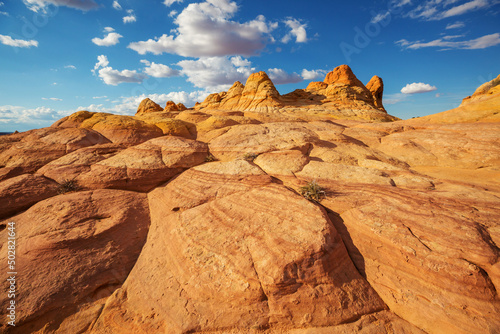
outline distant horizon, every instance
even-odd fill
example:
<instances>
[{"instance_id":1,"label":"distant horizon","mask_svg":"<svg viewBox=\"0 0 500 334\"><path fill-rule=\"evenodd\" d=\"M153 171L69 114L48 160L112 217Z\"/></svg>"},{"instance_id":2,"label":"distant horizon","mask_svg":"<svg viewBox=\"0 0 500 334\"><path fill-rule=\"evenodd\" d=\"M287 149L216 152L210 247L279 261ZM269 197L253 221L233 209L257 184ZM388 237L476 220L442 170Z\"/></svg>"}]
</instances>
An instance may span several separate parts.
<instances>
[{"instance_id":1,"label":"distant horizon","mask_svg":"<svg viewBox=\"0 0 500 334\"><path fill-rule=\"evenodd\" d=\"M0 67L3 79L0 83L0 132L22 131L49 126L59 119L80 110L128 115L134 115L141 100L148 97L162 106L169 100L191 107L211 93L225 91L236 81L245 82L250 73L264 71L269 75L281 95L306 87L311 81L322 81L328 72L343 64L349 65L358 79L365 84L376 74L384 80L384 106L388 113L402 119L425 116L456 108L482 84L496 78L500 71L498 56L500 52L500 1L494 0L423 1L415 4L410 0L359 1L355 3L325 3L319 0L297 1L163 0L159 1L85 0L74 2L59 0L29 0L6 2L0 0L0 51L3 60Z\"/></svg>"}]
</instances>

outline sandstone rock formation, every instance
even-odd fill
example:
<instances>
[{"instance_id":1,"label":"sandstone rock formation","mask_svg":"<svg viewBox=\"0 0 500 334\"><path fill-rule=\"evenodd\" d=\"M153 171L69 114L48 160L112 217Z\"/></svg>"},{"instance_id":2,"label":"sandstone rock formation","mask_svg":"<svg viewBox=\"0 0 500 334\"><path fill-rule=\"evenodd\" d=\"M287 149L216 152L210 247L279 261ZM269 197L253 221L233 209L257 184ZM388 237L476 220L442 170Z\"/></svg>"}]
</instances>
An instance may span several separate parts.
<instances>
[{"instance_id":1,"label":"sandstone rock formation","mask_svg":"<svg viewBox=\"0 0 500 334\"><path fill-rule=\"evenodd\" d=\"M97 190L89 192L81 192L62 195L47 199L38 203L25 212L9 219L16 223L16 268L19 273L17 284L17 323L24 325L17 331L23 333L60 331L58 332L75 333L85 331L102 309L105 298L121 285L134 265L146 239L149 225L149 211L145 195L129 192L113 190ZM0 256L2 262L0 268L7 273L7 252L3 251ZM5 311L9 302L6 293L0 297L0 304ZM64 320L83 310L83 316L74 317L70 324L64 324ZM94 304L89 309L85 306Z\"/></svg>"},{"instance_id":2,"label":"sandstone rock formation","mask_svg":"<svg viewBox=\"0 0 500 334\"><path fill-rule=\"evenodd\" d=\"M147 98L143 100L142 100L137 110L137 111L136 115L140 115L146 113L162 111L164 109L159 105L155 103L155 102L148 98ZM167 105L168 107L168 102Z\"/></svg>"},{"instance_id":3,"label":"sandstone rock formation","mask_svg":"<svg viewBox=\"0 0 500 334\"><path fill-rule=\"evenodd\" d=\"M195 106L195 110L199 110L205 112L211 110L231 110L261 112L259 113L303 114L307 115L318 114L330 115L336 118L347 118L386 121L397 119L386 113L382 103L383 87L382 79L376 76L368 83L369 88L365 87L356 77L348 65L341 65L328 74L323 82L311 82L305 90L300 89L281 96L272 82L264 72L253 73L244 85L237 81L227 92L216 93L209 95L204 102Z\"/></svg>"},{"instance_id":4,"label":"sandstone rock formation","mask_svg":"<svg viewBox=\"0 0 500 334\"><path fill-rule=\"evenodd\" d=\"M257 334L396 333L464 334L500 332L500 141L499 102L494 83L458 109L414 120L386 122L391 116L381 110L383 82L375 76L365 88L345 65L328 74L326 82L311 83L307 89L280 96L265 74L255 74L249 84L236 83L228 92L215 95L194 110L154 111L130 117L81 111L56 122L52 127L0 137L0 240L8 240L8 222L16 223L19 319L14 329L1 324L0 333L253 333ZM314 181L322 188L320 202L308 201L299 194ZM0 270L7 273L7 243L0 242ZM8 298L0 295L0 316L4 318ZM237 106L257 107L250 111L238 110ZM77 187L64 187L72 181Z\"/></svg>"},{"instance_id":5,"label":"sandstone rock formation","mask_svg":"<svg viewBox=\"0 0 500 334\"><path fill-rule=\"evenodd\" d=\"M444 112L415 119L414 122L450 123L479 122L496 122L500 121L500 114L498 111L498 105L500 105L500 76L495 79L480 86L473 95L463 99L462 104L458 107Z\"/></svg>"},{"instance_id":6,"label":"sandstone rock formation","mask_svg":"<svg viewBox=\"0 0 500 334\"><path fill-rule=\"evenodd\" d=\"M385 110L382 103L384 86L381 78L377 76L373 76L366 86L366 87L371 93L374 101L374 105L378 108L382 110Z\"/></svg>"}]
</instances>

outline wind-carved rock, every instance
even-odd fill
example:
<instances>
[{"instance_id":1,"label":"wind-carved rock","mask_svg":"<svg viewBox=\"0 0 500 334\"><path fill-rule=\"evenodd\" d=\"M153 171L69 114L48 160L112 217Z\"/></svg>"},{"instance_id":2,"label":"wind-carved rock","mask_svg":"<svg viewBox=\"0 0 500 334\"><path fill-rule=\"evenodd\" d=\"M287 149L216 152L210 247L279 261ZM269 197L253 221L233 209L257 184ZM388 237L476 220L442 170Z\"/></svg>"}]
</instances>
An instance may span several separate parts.
<instances>
[{"instance_id":1,"label":"wind-carved rock","mask_svg":"<svg viewBox=\"0 0 500 334\"><path fill-rule=\"evenodd\" d=\"M260 72L250 75L245 85L236 81L227 92L215 93L208 96L204 102L196 105L195 110L205 111L212 110L224 110L251 111L265 113L313 113L330 114L334 117L386 121L397 120L386 113L382 103L383 87L382 79L375 75L366 87L354 74L348 65L341 65L328 74L323 82L311 82L306 89L298 89L285 95L281 95L265 72Z\"/></svg>"},{"instance_id":2,"label":"wind-carved rock","mask_svg":"<svg viewBox=\"0 0 500 334\"><path fill-rule=\"evenodd\" d=\"M163 108L159 105L147 97L146 99L142 100L138 108L136 115L140 115L146 113L163 111Z\"/></svg>"},{"instance_id":3,"label":"wind-carved rock","mask_svg":"<svg viewBox=\"0 0 500 334\"><path fill-rule=\"evenodd\" d=\"M375 107L379 108L381 110L385 111L385 109L382 102L383 96L383 92L384 86L383 81L380 77L376 76L373 76L366 86L367 89L371 92L374 102Z\"/></svg>"}]
</instances>

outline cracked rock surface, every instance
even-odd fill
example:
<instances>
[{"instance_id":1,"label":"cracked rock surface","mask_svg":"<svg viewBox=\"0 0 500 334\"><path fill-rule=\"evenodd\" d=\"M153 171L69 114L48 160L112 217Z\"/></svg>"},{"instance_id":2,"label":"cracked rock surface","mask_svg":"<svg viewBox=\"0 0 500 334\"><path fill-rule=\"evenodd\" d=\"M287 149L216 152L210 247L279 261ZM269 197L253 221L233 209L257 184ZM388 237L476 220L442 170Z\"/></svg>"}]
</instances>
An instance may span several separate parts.
<instances>
[{"instance_id":1,"label":"cracked rock surface","mask_svg":"<svg viewBox=\"0 0 500 334\"><path fill-rule=\"evenodd\" d=\"M258 333L273 334L372 333L500 333L500 180L500 122L439 123L440 118L379 123L356 120L334 120L328 116L305 112L267 113L201 109L197 111L152 111L140 116L121 116L80 111L55 123L53 127L0 137L0 201L8 206L0 208L0 271L7 273L8 222L16 223L16 247L19 277L18 322L15 328L0 327L0 333ZM300 195L300 189L313 181L321 187L321 201L312 203ZM0 316L4 317L8 301L6 294L0 296ZM488 106L499 105L500 95L488 94ZM237 96L244 87L235 84L229 97ZM366 99L381 98L374 87ZM327 89L320 83L310 89Z\"/></svg>"}]
</instances>

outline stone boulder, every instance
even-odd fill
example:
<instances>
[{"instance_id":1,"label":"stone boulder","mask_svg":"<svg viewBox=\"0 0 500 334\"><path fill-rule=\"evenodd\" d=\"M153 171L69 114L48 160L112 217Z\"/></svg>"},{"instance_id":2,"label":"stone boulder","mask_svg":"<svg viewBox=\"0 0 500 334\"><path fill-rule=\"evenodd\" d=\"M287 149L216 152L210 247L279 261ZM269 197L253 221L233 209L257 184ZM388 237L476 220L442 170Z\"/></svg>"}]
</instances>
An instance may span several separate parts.
<instances>
[{"instance_id":1,"label":"stone boulder","mask_svg":"<svg viewBox=\"0 0 500 334\"><path fill-rule=\"evenodd\" d=\"M96 333L128 331L147 332L155 328L157 332L181 333L237 329L244 331L272 326L280 328L316 327L340 324L370 313L383 310L385 306L354 268L337 232L333 228L325 212L320 208L282 186L270 183L271 179L247 161L221 163L209 163L186 172L164 187L152 191L149 196L152 218L152 231L137 263L122 289L111 297L93 330ZM162 297L158 298L157 291L161 291ZM156 289L144 289L152 285Z\"/></svg>"},{"instance_id":2,"label":"stone boulder","mask_svg":"<svg viewBox=\"0 0 500 334\"><path fill-rule=\"evenodd\" d=\"M2 203L0 210L0 219L8 217L30 207L32 205L47 198L54 196L58 194L58 183L41 176L36 176L28 174L18 176L0 182L0 203Z\"/></svg>"},{"instance_id":3,"label":"stone boulder","mask_svg":"<svg viewBox=\"0 0 500 334\"><path fill-rule=\"evenodd\" d=\"M7 241L6 223L11 221L15 223L16 233L16 269L18 273L16 301L16 333L55 332L64 319L83 309L82 305L94 303L102 300L70 326L72 333L81 333L87 330L98 317L105 298L122 285L135 263L144 244L150 221L146 195L129 192L112 190L98 190L94 191L73 193L54 197L40 202L21 214L1 223L0 237ZM7 273L7 251L0 253L0 269ZM1 310L6 310L9 300L6 293L0 296ZM7 328L4 321L0 329L3 333Z\"/></svg>"},{"instance_id":4,"label":"stone boulder","mask_svg":"<svg viewBox=\"0 0 500 334\"><path fill-rule=\"evenodd\" d=\"M129 190L147 192L163 183L184 170L204 162L208 154L208 148L205 143L178 137L166 136L153 139L141 144L128 148L109 158L96 162L90 166L90 171L79 175L76 179L82 186L89 189L108 188Z\"/></svg>"},{"instance_id":5,"label":"stone boulder","mask_svg":"<svg viewBox=\"0 0 500 334\"><path fill-rule=\"evenodd\" d=\"M27 173L33 173L48 163L78 149L95 145L109 143L109 140L99 133L93 130L76 128L55 128L51 127L42 129L28 131L15 136L17 140L6 142L9 136L5 136L4 141L3 148L0 152L0 180Z\"/></svg>"}]
</instances>

